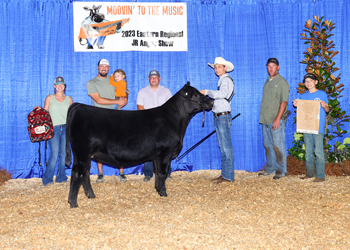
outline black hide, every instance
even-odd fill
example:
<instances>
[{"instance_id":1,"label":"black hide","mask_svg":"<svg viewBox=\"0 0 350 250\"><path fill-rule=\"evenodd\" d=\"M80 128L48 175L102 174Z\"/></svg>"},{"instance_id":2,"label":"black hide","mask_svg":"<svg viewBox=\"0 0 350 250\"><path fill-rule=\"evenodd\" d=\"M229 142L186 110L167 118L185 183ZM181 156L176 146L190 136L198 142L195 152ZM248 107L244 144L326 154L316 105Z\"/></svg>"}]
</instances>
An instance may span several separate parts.
<instances>
[{"instance_id":1,"label":"black hide","mask_svg":"<svg viewBox=\"0 0 350 250\"><path fill-rule=\"evenodd\" d=\"M213 105L213 101L203 95L196 89L192 87L188 83L162 106L153 109L126 111L99 108L79 103L75 103L69 108L67 118L67 144L66 165L71 165L71 151L69 147L70 142L74 158L72 170L69 196L68 201L72 207L77 207L77 197L80 186L83 185L85 193L89 198L95 198L90 181L90 173L91 159L112 165L117 167L138 164L148 161L154 161L155 187L160 196L167 196L165 184L166 175L170 167L170 161L179 154L183 145L183 138L190 119L197 113L203 110L210 110Z\"/></svg>"}]
</instances>

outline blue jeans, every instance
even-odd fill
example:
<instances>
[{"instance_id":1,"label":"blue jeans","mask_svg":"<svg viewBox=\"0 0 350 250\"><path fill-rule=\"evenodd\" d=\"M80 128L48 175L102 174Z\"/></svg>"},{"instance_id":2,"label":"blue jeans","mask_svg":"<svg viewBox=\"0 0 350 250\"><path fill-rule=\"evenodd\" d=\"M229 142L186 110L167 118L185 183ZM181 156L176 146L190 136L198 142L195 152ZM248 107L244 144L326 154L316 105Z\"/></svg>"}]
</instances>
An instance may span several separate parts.
<instances>
[{"instance_id":1,"label":"blue jeans","mask_svg":"<svg viewBox=\"0 0 350 250\"><path fill-rule=\"evenodd\" d=\"M149 177L152 178L153 176L153 161L149 161L151 162L146 162L145 161L143 170L145 177ZM171 167L169 170L168 176L170 176L171 171Z\"/></svg>"},{"instance_id":2,"label":"blue jeans","mask_svg":"<svg viewBox=\"0 0 350 250\"><path fill-rule=\"evenodd\" d=\"M150 162L146 162L145 161L143 170L145 177L149 177L152 178L153 176L153 163L152 161Z\"/></svg>"},{"instance_id":3,"label":"blue jeans","mask_svg":"<svg viewBox=\"0 0 350 250\"><path fill-rule=\"evenodd\" d=\"M67 177L65 172L66 140L66 124L54 126L54 137L48 141L50 149L50 154L47 167L43 176L42 181L45 186L53 182L53 178L55 170L57 160L59 157L58 169L56 177L56 182L67 182Z\"/></svg>"},{"instance_id":4,"label":"blue jeans","mask_svg":"<svg viewBox=\"0 0 350 250\"><path fill-rule=\"evenodd\" d=\"M306 167L307 173L306 171L306 176L311 177L316 176L314 177L320 178L324 180L325 178L325 161L324 157L323 140L324 134L304 134L305 150ZM315 163L315 155L316 157L316 166Z\"/></svg>"},{"instance_id":5,"label":"blue jeans","mask_svg":"<svg viewBox=\"0 0 350 250\"><path fill-rule=\"evenodd\" d=\"M234 169L234 153L232 143L231 135L231 131L232 117L230 113L226 115L222 115L214 119L214 123L216 131L218 141L221 154L221 176L227 180L234 181L235 176Z\"/></svg>"},{"instance_id":6,"label":"blue jeans","mask_svg":"<svg viewBox=\"0 0 350 250\"><path fill-rule=\"evenodd\" d=\"M262 124L263 130L263 141L266 152L267 165L265 171L269 173L273 173L277 170L281 170L283 177L287 171L286 157L285 134L285 130L286 120L280 120L279 129L274 132L272 128L272 123L268 125Z\"/></svg>"}]
</instances>

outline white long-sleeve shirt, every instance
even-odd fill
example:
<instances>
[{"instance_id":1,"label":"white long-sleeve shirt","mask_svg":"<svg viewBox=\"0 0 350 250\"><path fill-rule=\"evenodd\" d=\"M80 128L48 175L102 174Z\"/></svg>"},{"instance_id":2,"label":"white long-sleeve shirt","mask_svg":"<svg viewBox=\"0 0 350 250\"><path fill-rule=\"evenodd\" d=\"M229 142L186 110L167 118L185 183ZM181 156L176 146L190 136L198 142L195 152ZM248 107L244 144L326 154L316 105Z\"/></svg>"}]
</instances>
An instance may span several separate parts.
<instances>
[{"instance_id":1,"label":"white long-sleeve shirt","mask_svg":"<svg viewBox=\"0 0 350 250\"><path fill-rule=\"evenodd\" d=\"M230 75L226 73L219 78L218 85L218 90L214 91L215 90L205 90L205 95L209 96L210 98L214 99L214 105L212 109L213 113L218 113L231 111L231 102L229 102L224 98L229 98L234 91L234 84L232 80L229 76Z\"/></svg>"}]
</instances>

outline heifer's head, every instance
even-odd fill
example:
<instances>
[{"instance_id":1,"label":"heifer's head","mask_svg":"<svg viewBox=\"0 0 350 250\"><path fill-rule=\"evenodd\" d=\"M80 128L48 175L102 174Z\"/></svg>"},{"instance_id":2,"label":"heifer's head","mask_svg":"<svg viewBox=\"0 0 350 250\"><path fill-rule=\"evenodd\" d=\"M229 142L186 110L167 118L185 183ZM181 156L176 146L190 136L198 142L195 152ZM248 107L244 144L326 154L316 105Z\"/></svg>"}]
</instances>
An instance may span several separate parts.
<instances>
[{"instance_id":1,"label":"heifer's head","mask_svg":"<svg viewBox=\"0 0 350 250\"><path fill-rule=\"evenodd\" d=\"M214 102L213 101L202 94L195 88L191 86L189 82L178 92L182 98L183 104L187 112L191 114L194 114L200 111L205 110L211 110L213 106Z\"/></svg>"},{"instance_id":2,"label":"heifer's head","mask_svg":"<svg viewBox=\"0 0 350 250\"><path fill-rule=\"evenodd\" d=\"M90 11L90 16L91 20L97 23L99 23L103 21L105 17L104 14L100 13L99 14L99 10L102 6L103 5L96 6L94 4L92 8L86 7L84 7L85 10Z\"/></svg>"}]
</instances>

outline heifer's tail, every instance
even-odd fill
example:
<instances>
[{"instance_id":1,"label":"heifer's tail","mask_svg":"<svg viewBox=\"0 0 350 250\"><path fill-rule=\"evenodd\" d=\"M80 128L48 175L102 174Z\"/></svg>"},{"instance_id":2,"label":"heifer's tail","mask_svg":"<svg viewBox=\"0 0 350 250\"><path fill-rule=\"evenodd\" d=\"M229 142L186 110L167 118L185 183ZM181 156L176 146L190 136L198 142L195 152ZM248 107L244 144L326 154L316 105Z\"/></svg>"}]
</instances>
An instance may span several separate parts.
<instances>
[{"instance_id":1,"label":"heifer's tail","mask_svg":"<svg viewBox=\"0 0 350 250\"><path fill-rule=\"evenodd\" d=\"M67 133L66 135L66 152L65 165L69 167L70 167L72 160L72 156L69 142Z\"/></svg>"},{"instance_id":2,"label":"heifer's tail","mask_svg":"<svg viewBox=\"0 0 350 250\"><path fill-rule=\"evenodd\" d=\"M69 109L67 114L66 131L66 152L65 165L69 167L71 167L70 166L72 162L72 155L70 147L70 133L69 128L70 126L69 111L72 106L72 104Z\"/></svg>"}]
</instances>

